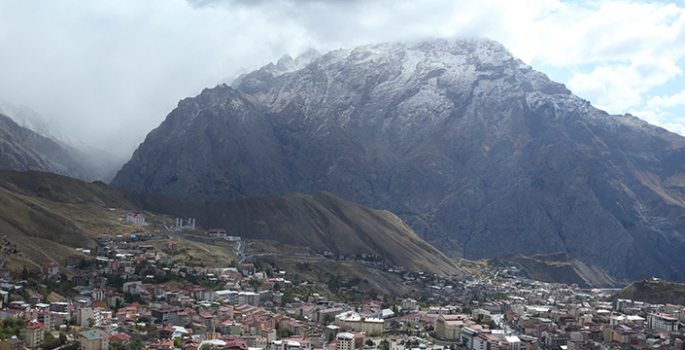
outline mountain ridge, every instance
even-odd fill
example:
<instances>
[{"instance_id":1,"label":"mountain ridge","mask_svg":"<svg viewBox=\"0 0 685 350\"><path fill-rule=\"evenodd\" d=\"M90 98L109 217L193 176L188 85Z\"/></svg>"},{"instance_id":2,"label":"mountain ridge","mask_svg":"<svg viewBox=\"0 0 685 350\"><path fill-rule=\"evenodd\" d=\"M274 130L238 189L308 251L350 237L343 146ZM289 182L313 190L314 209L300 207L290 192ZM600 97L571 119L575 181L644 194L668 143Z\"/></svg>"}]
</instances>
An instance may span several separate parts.
<instances>
[{"instance_id":1,"label":"mountain ridge","mask_svg":"<svg viewBox=\"0 0 685 350\"><path fill-rule=\"evenodd\" d=\"M270 64L235 81L236 89L223 85L204 90L196 97L182 100L159 127L152 131L112 182L112 186L145 193L160 193L194 200L229 200L294 191L308 193L323 189L352 202L392 211L422 237L448 254L476 259L511 253L530 255L563 251L580 260L632 279L650 275L685 280L685 265L679 253L685 245L681 231L685 215L685 139L628 115L611 117L514 57L502 45L488 40L452 41L438 40L414 45L395 43L362 46L351 50L332 51L317 58L299 70L277 73Z\"/></svg>"}]
</instances>

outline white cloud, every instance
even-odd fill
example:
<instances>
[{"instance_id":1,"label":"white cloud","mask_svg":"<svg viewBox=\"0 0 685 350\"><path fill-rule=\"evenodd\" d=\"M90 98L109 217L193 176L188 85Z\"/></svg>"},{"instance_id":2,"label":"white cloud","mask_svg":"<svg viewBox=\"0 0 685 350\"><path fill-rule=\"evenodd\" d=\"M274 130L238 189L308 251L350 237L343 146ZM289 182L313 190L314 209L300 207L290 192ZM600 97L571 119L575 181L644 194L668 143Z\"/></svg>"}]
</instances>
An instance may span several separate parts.
<instances>
[{"instance_id":1,"label":"white cloud","mask_svg":"<svg viewBox=\"0 0 685 350\"><path fill-rule=\"evenodd\" d=\"M665 108L669 108L679 106L685 106L685 89L679 93L674 94L669 96L660 96L654 97L648 101L648 106L651 108L658 109Z\"/></svg>"},{"instance_id":2,"label":"white cloud","mask_svg":"<svg viewBox=\"0 0 685 350\"><path fill-rule=\"evenodd\" d=\"M671 61L657 58L646 61L637 61L630 65L604 65L596 67L591 73L585 73L575 72L568 85L572 91L579 95L596 101L597 105L604 108L610 113L619 114L624 113L629 109L642 104L642 95L656 86L660 86L676 76L682 74L682 70Z\"/></svg>"},{"instance_id":3,"label":"white cloud","mask_svg":"<svg viewBox=\"0 0 685 350\"><path fill-rule=\"evenodd\" d=\"M567 2L556 0L485 0L478 2L459 0L398 1L394 0L356 1L285 0L263 1L233 0L163 1L102 1L48 0L37 2L11 0L0 2L0 97L35 109L45 116L56 118L86 142L126 153L150 130L158 125L180 99L197 94L202 88L212 86L245 67L254 69L287 53L295 55L312 46L322 52L374 42L415 40L436 37L488 37L501 42L515 54L534 66L540 63L577 72L567 84L580 96L617 113L632 109L644 110L659 103L650 91L656 87L682 78L682 68L677 65L685 56L685 9L674 4L614 0ZM660 92L672 96L676 91Z\"/></svg>"},{"instance_id":4,"label":"white cloud","mask_svg":"<svg viewBox=\"0 0 685 350\"><path fill-rule=\"evenodd\" d=\"M630 113L650 123L664 128L672 132L685 136L685 115L677 117L673 113L666 111L656 111L652 109L645 110L639 110L633 111Z\"/></svg>"}]
</instances>

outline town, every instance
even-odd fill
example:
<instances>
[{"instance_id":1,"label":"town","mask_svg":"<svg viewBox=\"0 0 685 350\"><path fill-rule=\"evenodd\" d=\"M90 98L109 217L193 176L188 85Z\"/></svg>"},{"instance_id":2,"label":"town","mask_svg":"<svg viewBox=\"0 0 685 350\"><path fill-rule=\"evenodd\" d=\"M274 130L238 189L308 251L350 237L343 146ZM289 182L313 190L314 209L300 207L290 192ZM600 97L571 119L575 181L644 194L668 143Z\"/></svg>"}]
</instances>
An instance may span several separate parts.
<instances>
[{"instance_id":1,"label":"town","mask_svg":"<svg viewBox=\"0 0 685 350\"><path fill-rule=\"evenodd\" d=\"M522 277L514 267L473 264L474 276L441 276L388 265L379 256L336 256L330 252L322 252L329 259L356 259L382 270L399 275L413 293L406 295L389 295L359 288L351 279L331 276L327 282L301 280L295 271L286 271L245 253L246 243L239 237L227 236L224 229L209 229L200 239L219 239L233 242L239 261L233 260L222 266L208 266L205 262L176 259L176 252L184 249L179 242L167 239L187 227L195 228L195 219L176 219L175 224L162 230L112 237L103 234L97 247L85 248L61 262L44 263L39 271L0 271L0 350L45 349L101 350L182 349L186 350L233 349L309 350L398 349L528 350L684 349L685 335L680 329L685 321L685 306L611 298L613 290L582 289L577 286L536 281ZM133 212L126 215L126 221L142 227L146 225L144 214ZM164 249L157 249L149 241L164 239Z\"/></svg>"}]
</instances>

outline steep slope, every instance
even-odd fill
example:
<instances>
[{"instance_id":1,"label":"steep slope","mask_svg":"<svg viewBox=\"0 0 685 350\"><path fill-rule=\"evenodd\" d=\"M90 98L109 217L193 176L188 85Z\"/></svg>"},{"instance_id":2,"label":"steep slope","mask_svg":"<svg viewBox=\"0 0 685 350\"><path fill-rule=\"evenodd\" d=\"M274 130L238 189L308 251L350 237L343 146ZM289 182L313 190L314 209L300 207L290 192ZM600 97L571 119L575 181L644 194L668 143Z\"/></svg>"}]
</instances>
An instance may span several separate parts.
<instances>
[{"instance_id":1,"label":"steep slope","mask_svg":"<svg viewBox=\"0 0 685 350\"><path fill-rule=\"evenodd\" d=\"M256 198L230 203L191 203L164 196L127 193L111 188L101 182L87 183L74 179L47 173L0 171L0 234L8 235L13 244L23 247L35 247L24 252L24 258L36 262L44 262L52 259L61 262L76 247L90 247L101 234L117 235L136 229L130 224L122 223L108 208L121 208L125 210L146 210L166 215L196 218L198 225L205 227L225 227L230 234L249 239L269 239L283 243L307 246L316 250L345 254L358 253L377 254L396 264L412 270L425 271L446 275L458 272L457 268L439 251L422 240L390 212L372 210L343 200L327 193L319 193L309 196L294 193L283 196Z\"/></svg>"},{"instance_id":2,"label":"steep slope","mask_svg":"<svg viewBox=\"0 0 685 350\"><path fill-rule=\"evenodd\" d=\"M222 85L180 102L159 127L152 131L112 182L113 186L137 192L165 194L193 200L232 200L254 196L323 190L364 205L389 210L397 214L421 236L444 252L474 259L514 253L529 255L563 251L586 263L633 278L655 275L672 279L685 279L683 224L685 220L685 142L683 138L629 116L609 116L514 57L499 44L485 40L447 42L440 40L416 45L384 44L334 51L313 60L303 68L291 70L288 58L239 78L232 88Z\"/></svg>"},{"instance_id":3,"label":"steep slope","mask_svg":"<svg viewBox=\"0 0 685 350\"><path fill-rule=\"evenodd\" d=\"M6 101L0 100L0 113L9 117L19 125L55 142L62 148L69 153L70 157L83 169L82 175L75 176L84 181L93 181L97 180L107 182L111 181L114 176L124 162L122 159L106 151L88 146L66 131L55 121L48 118L44 117L35 111L27 107L13 104Z\"/></svg>"},{"instance_id":4,"label":"steep slope","mask_svg":"<svg viewBox=\"0 0 685 350\"><path fill-rule=\"evenodd\" d=\"M0 114L0 169L9 170L35 170L55 173L83 179L85 175L83 168L70 155L70 154L53 141L38 134L30 130L20 126L7 116Z\"/></svg>"}]
</instances>

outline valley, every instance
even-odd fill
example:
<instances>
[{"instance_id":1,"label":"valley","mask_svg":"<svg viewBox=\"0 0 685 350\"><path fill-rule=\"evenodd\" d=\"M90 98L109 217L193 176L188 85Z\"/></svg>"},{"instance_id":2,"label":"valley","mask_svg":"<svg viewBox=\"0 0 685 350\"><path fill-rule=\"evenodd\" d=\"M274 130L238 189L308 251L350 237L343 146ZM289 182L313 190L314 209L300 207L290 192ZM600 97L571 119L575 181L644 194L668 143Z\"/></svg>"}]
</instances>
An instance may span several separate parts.
<instances>
[{"instance_id":1,"label":"valley","mask_svg":"<svg viewBox=\"0 0 685 350\"><path fill-rule=\"evenodd\" d=\"M505 46L488 39L450 40L438 39L412 43L381 43L281 59L181 101L147 137L124 165L107 151L75 147L66 134L53 130L31 131L4 115L0 117L0 349L153 350L267 349L278 350L428 349L499 350L587 350L632 349L682 350L685 337L679 330L685 323L684 281L685 277L685 138L628 115L609 115L514 56Z\"/></svg>"}]
</instances>

